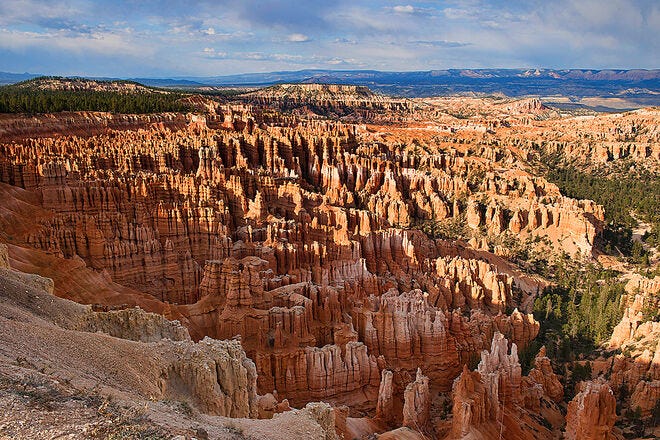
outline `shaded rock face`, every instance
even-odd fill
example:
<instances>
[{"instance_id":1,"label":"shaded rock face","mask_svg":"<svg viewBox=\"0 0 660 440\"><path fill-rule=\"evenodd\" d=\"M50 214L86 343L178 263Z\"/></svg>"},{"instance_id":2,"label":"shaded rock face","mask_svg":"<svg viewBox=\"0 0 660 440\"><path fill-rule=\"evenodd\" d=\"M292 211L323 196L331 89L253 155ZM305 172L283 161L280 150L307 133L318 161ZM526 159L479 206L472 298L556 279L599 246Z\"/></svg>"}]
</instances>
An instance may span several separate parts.
<instances>
[{"instance_id":1,"label":"shaded rock face","mask_svg":"<svg viewBox=\"0 0 660 440\"><path fill-rule=\"evenodd\" d=\"M85 359L80 360L80 355L57 356L56 363L70 362L82 371L71 372L84 376L84 370L100 363L104 376L108 376L108 386L122 379L114 376L117 366L103 364L109 357L108 351L116 350L128 358L120 360L137 371L126 372L127 376L144 380L127 392L148 394L145 398L173 399L192 403L203 412L230 417L254 417L258 416L256 382L256 369L253 362L247 357L239 341L222 341L206 338L197 343L192 342L187 331L180 323L168 321L161 316L136 309L105 312L96 312L85 306L53 296L46 283L34 281L37 276L0 267L0 295L3 305L3 320L18 313L35 328L35 332L39 347L47 347L49 343L55 344L54 350L73 350L70 344L82 343L84 347ZM90 350L90 344L93 340L97 342L99 353ZM26 336L23 328L17 327L18 335ZM11 338L5 343L9 348L13 342ZM33 340L36 336L28 332L27 336ZM8 339L6 331L1 336ZM53 334L48 335L42 328ZM53 368L63 368L59 364Z\"/></svg>"},{"instance_id":2,"label":"shaded rock face","mask_svg":"<svg viewBox=\"0 0 660 440\"><path fill-rule=\"evenodd\" d=\"M381 373L381 381L379 386L378 399L376 409L376 418L381 419L387 423L392 423L395 419L393 404L393 385L392 381L393 377L393 373L389 370L383 369Z\"/></svg>"},{"instance_id":3,"label":"shaded rock face","mask_svg":"<svg viewBox=\"0 0 660 440\"><path fill-rule=\"evenodd\" d=\"M660 398L660 380L642 380L637 383L631 396L630 397L630 408L635 410L639 409L642 417L650 417Z\"/></svg>"},{"instance_id":4,"label":"shaded rock face","mask_svg":"<svg viewBox=\"0 0 660 440\"><path fill-rule=\"evenodd\" d=\"M660 322L650 321L643 311L659 309L660 277L651 279L636 275L631 277L625 288L628 294L621 299L626 305L621 322L614 328L610 343L610 348L618 348L622 351L609 359L600 362L600 368L609 372L609 383L616 394L622 398L627 409L634 412L639 408L642 418L649 417L660 398L659 386L660 382Z\"/></svg>"},{"instance_id":5,"label":"shaded rock face","mask_svg":"<svg viewBox=\"0 0 660 440\"><path fill-rule=\"evenodd\" d=\"M486 390L481 380L481 377L478 372L471 372L465 365L462 374L457 378L452 391L453 404L452 413L452 436L455 438L461 438L467 436L473 427L481 424L491 417L491 414L489 405L490 401L486 399Z\"/></svg>"},{"instance_id":6,"label":"shaded rock face","mask_svg":"<svg viewBox=\"0 0 660 440\"><path fill-rule=\"evenodd\" d=\"M144 342L156 342L166 338L174 341L182 341L191 340L186 328L176 321L169 321L160 315L145 312L138 308L104 312L92 312L85 315L77 329L90 332L102 332L118 338Z\"/></svg>"},{"instance_id":7,"label":"shaded rock face","mask_svg":"<svg viewBox=\"0 0 660 440\"><path fill-rule=\"evenodd\" d=\"M10 267L8 251L7 245L0 243L0 268L4 268L9 269Z\"/></svg>"},{"instance_id":8,"label":"shaded rock face","mask_svg":"<svg viewBox=\"0 0 660 440\"><path fill-rule=\"evenodd\" d=\"M546 355L546 351L545 347L542 347L534 360L534 368L528 373L528 380L541 386L544 394L549 398L555 402L558 403L563 401L564 393L563 387L558 377L554 372L549 358Z\"/></svg>"},{"instance_id":9,"label":"shaded rock face","mask_svg":"<svg viewBox=\"0 0 660 440\"><path fill-rule=\"evenodd\" d=\"M194 401L197 406L207 413L231 417L253 418L258 416L256 381L256 369L253 362L247 357L238 341L220 341L206 338L196 344L175 346L177 353L177 359L163 371L161 385L163 394L171 398Z\"/></svg>"},{"instance_id":10,"label":"shaded rock face","mask_svg":"<svg viewBox=\"0 0 660 440\"><path fill-rule=\"evenodd\" d=\"M404 392L403 422L403 426L412 428L419 431L428 423L429 419L430 402L429 383L429 379L421 373L421 369L418 368L415 381L408 384Z\"/></svg>"},{"instance_id":11,"label":"shaded rock face","mask_svg":"<svg viewBox=\"0 0 660 440\"><path fill-rule=\"evenodd\" d=\"M605 381L590 381L583 384L582 389L569 404L566 419L566 429L565 438L571 440L583 439L588 440L602 440L613 439L612 429L616 420L616 400L610 387Z\"/></svg>"},{"instance_id":12,"label":"shaded rock face","mask_svg":"<svg viewBox=\"0 0 660 440\"><path fill-rule=\"evenodd\" d=\"M493 338L490 351L483 351L476 371L471 371L464 365L462 374L453 382L452 397L453 404L451 431L447 438L473 438L498 439L506 429L507 438L543 438L547 439L556 438L557 433L538 423L539 414L546 416L551 413L540 408L551 410L554 416L562 418L558 407L553 408L552 401L563 398L563 389L557 377L550 366L543 348L536 357L538 364L529 376L522 376L515 342L509 350L507 339L500 333L496 333Z\"/></svg>"}]
</instances>

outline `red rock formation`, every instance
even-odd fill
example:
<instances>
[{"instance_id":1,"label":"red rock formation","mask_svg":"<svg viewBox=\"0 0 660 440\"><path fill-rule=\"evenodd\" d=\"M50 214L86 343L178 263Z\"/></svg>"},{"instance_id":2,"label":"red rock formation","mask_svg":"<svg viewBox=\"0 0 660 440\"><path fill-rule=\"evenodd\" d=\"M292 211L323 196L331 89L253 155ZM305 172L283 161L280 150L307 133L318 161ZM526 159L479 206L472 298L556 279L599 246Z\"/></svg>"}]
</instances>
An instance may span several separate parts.
<instances>
[{"instance_id":1,"label":"red rock formation","mask_svg":"<svg viewBox=\"0 0 660 440\"><path fill-rule=\"evenodd\" d=\"M544 350L537 355L540 371L523 378L518 360L516 344L512 344L509 355L508 342L499 332L493 338L490 352L483 351L476 371L472 372L465 366L462 373L454 382L452 392L453 405L451 430L446 439L471 438L498 439L503 438L519 438L523 439L542 438L548 439L555 438L555 433L540 425L535 415L561 417L559 410L548 403L541 405L541 399L548 399L544 392L543 383L547 382L553 385L552 392L564 394L560 383L558 389L554 388L556 377L550 368L551 376L541 382L536 382L534 377L545 371ZM506 432L506 437L501 436Z\"/></svg>"},{"instance_id":2,"label":"red rock formation","mask_svg":"<svg viewBox=\"0 0 660 440\"><path fill-rule=\"evenodd\" d=\"M23 115L3 114L0 118L0 136L4 142L22 138L49 137L55 134L76 135L86 135L107 132L111 130L167 127L178 128L186 127L187 119L184 115L174 114L140 115L114 115L109 113L93 112L65 112L56 115L50 114L34 115L28 118Z\"/></svg>"},{"instance_id":3,"label":"red rock formation","mask_svg":"<svg viewBox=\"0 0 660 440\"><path fill-rule=\"evenodd\" d=\"M648 279L638 275L630 279L625 288L628 295L627 299L628 305L625 309L622 319L614 329L610 342L611 348L617 348L622 346L626 343L635 339L640 339L660 331L660 323L645 321L642 311L646 307L651 308L660 306L660 304L656 304L654 298L660 291L660 278Z\"/></svg>"},{"instance_id":4,"label":"red rock formation","mask_svg":"<svg viewBox=\"0 0 660 440\"><path fill-rule=\"evenodd\" d=\"M489 345L492 334L501 329L524 344L538 332L538 325L529 316L517 321L511 318L520 314L516 311L512 317L490 319L485 314L473 312L469 319L456 312L444 312L429 305L428 301L429 295L417 290L402 294L392 290L381 296L380 301L368 303L368 309L358 316L358 333L375 356L382 355L390 364L413 371L421 364L428 368L430 376L441 389L447 389L460 370L461 364L474 352Z\"/></svg>"},{"instance_id":5,"label":"red rock formation","mask_svg":"<svg viewBox=\"0 0 660 440\"><path fill-rule=\"evenodd\" d=\"M611 432L616 420L616 400L608 384L603 381L591 381L585 383L581 390L568 405L565 439L573 440L605 440L615 438Z\"/></svg>"},{"instance_id":6,"label":"red rock formation","mask_svg":"<svg viewBox=\"0 0 660 440\"><path fill-rule=\"evenodd\" d=\"M483 384L479 372L470 372L465 364L463 372L455 381L452 392L453 401L454 401L452 412L452 429L451 438L463 438L469 435L474 427L484 423L492 416L494 409L490 407L491 402L486 396L486 389Z\"/></svg>"},{"instance_id":7,"label":"red rock formation","mask_svg":"<svg viewBox=\"0 0 660 440\"><path fill-rule=\"evenodd\" d=\"M621 348L621 352L610 359L604 359L595 363L596 367L609 375L609 382L615 392L620 396L624 387L628 390L624 397L624 403L630 411L636 411L639 406L642 417L649 417L652 409L660 399L658 388L660 381L660 323L649 320L643 310L652 310L659 307L658 296L660 289L660 278L650 279L638 275L631 277L626 286L627 295L621 299L627 303L622 319L614 329L610 342L610 348Z\"/></svg>"},{"instance_id":8,"label":"red rock formation","mask_svg":"<svg viewBox=\"0 0 660 440\"><path fill-rule=\"evenodd\" d=\"M486 389L486 394L490 402L491 413L497 418L500 410L500 402L505 406L507 403L515 405L519 404L521 400L520 383L522 376L522 371L518 360L517 347L513 342L509 355L508 342L501 333L496 333L493 339L490 352L482 351L481 360L477 368Z\"/></svg>"},{"instance_id":9,"label":"red rock formation","mask_svg":"<svg viewBox=\"0 0 660 440\"><path fill-rule=\"evenodd\" d=\"M10 268L9 259L9 257L7 245L0 243L0 268Z\"/></svg>"},{"instance_id":10,"label":"red rock formation","mask_svg":"<svg viewBox=\"0 0 660 440\"><path fill-rule=\"evenodd\" d=\"M418 368L415 381L408 384L404 392L403 422L403 426L411 428L420 431L425 427L429 420L430 401L429 386L429 379L421 373L421 369Z\"/></svg>"},{"instance_id":11,"label":"red rock formation","mask_svg":"<svg viewBox=\"0 0 660 440\"><path fill-rule=\"evenodd\" d=\"M164 380L162 386L163 394L172 398L185 399L190 397L203 412L231 417L256 417L258 413L257 405L256 372L254 364L246 355L238 341L219 341L206 338L197 344L181 348L177 354L177 359L163 373Z\"/></svg>"},{"instance_id":12,"label":"red rock formation","mask_svg":"<svg viewBox=\"0 0 660 440\"><path fill-rule=\"evenodd\" d=\"M381 373L381 380L379 388L378 397L376 408L376 418L381 419L387 423L391 423L394 421L395 417L393 405L393 386L392 381L393 375L391 371L383 369Z\"/></svg>"},{"instance_id":13,"label":"red rock formation","mask_svg":"<svg viewBox=\"0 0 660 440\"><path fill-rule=\"evenodd\" d=\"M274 88L245 98L256 105L232 104L218 106L205 116L163 115L135 116L86 113L0 118L0 197L0 239L9 243L11 262L56 279L56 294L110 309L136 305L180 321L193 338L239 338L249 358L254 359L258 390L300 405L319 399L351 405L352 410L378 417L389 424L398 420L406 396L402 379L422 369L435 391L448 392L465 365L476 354L491 346L491 354L484 358L480 379L493 412L501 401L516 408L538 407L543 399L561 400L561 390L546 358L539 354L535 371L523 383L513 347L510 355L500 333L521 348L535 338L540 326L530 313L534 297L543 284L507 263L505 242L545 236L558 252L590 251L603 222L602 206L563 197L556 186L527 173L527 131L554 127L552 120L530 127L531 115L544 110L534 101L490 105L483 119L456 119L442 112L446 105L473 106L474 102L430 101L426 105L364 94L364 90L350 87L306 85ZM278 112L272 108L301 108L338 115L356 106L352 119L389 120L388 126L365 126ZM408 420L427 421L427 415L419 419L415 399L410 400ZM460 240L438 239L447 224ZM234 411L217 396L208 396L218 401L214 412ZM640 327L631 315L622 333ZM135 319L128 313L112 313L113 319ZM535 391L522 394L521 386L530 387Z\"/></svg>"},{"instance_id":14,"label":"red rock formation","mask_svg":"<svg viewBox=\"0 0 660 440\"><path fill-rule=\"evenodd\" d=\"M543 393L552 400L557 403L563 402L564 392L563 387L557 376L554 372L550 363L550 359L546 355L545 347L542 347L536 356L534 362L534 368L529 372L528 377L532 382L542 385Z\"/></svg>"},{"instance_id":15,"label":"red rock formation","mask_svg":"<svg viewBox=\"0 0 660 440\"><path fill-rule=\"evenodd\" d=\"M636 385L630 397L630 408L636 411L639 408L640 413L643 418L651 417L654 409L660 400L660 380L655 380L649 381L641 380Z\"/></svg>"},{"instance_id":16,"label":"red rock formation","mask_svg":"<svg viewBox=\"0 0 660 440\"><path fill-rule=\"evenodd\" d=\"M244 95L243 99L253 104L264 105L270 105L285 110L304 108L313 110L321 114L352 114L355 118L358 114L367 117L375 117L378 113L373 110L383 111L390 110L408 110L413 108L413 102L406 100L396 100L375 94L365 86L326 84L281 84Z\"/></svg>"}]
</instances>

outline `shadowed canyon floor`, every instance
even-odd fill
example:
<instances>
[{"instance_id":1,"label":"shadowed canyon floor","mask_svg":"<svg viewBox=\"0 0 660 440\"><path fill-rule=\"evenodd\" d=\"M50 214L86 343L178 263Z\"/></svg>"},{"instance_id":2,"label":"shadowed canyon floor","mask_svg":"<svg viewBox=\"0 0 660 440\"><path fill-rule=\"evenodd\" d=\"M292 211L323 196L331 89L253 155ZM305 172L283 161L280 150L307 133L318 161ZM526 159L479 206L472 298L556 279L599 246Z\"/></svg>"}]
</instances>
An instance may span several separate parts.
<instances>
[{"instance_id":1,"label":"shadowed canyon floor","mask_svg":"<svg viewBox=\"0 0 660 440\"><path fill-rule=\"evenodd\" d=\"M534 303L555 284L547 268L563 257L582 264L619 261L604 254L600 245L608 225L603 205L568 197L539 173L545 158L562 156L583 171L658 173L660 158L660 111L651 108L620 114L574 117L544 106L539 100L455 98L396 100L373 94L364 87L300 85L274 87L222 103L194 96L201 113L128 115L88 112L0 116L0 243L0 339L0 434L11 437L136 438L315 438L616 439L659 435L651 426L660 398L660 328L657 319L660 277L642 276L628 263L619 262L626 289L618 304L623 316L597 354L576 358L590 373L573 385L575 374L533 343L544 326ZM640 411L634 424L623 413ZM649 267L657 267L657 257L651 250Z\"/></svg>"}]
</instances>

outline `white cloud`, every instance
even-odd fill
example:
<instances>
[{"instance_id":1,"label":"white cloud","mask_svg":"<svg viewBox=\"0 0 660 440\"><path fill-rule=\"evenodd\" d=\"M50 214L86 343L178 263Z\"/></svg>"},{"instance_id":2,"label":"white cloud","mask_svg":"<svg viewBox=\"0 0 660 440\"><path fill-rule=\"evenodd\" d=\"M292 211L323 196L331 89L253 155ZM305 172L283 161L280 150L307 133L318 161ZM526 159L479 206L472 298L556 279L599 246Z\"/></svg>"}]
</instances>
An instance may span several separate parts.
<instances>
[{"instance_id":1,"label":"white cloud","mask_svg":"<svg viewBox=\"0 0 660 440\"><path fill-rule=\"evenodd\" d=\"M205 48L204 48L202 52L205 58L218 58L223 59L228 57L228 53L221 51L216 51L215 48L207 47Z\"/></svg>"},{"instance_id":2,"label":"white cloud","mask_svg":"<svg viewBox=\"0 0 660 440\"><path fill-rule=\"evenodd\" d=\"M397 5L392 8L394 12L399 13L411 14L415 12L415 8L411 5Z\"/></svg>"},{"instance_id":3,"label":"white cloud","mask_svg":"<svg viewBox=\"0 0 660 440\"><path fill-rule=\"evenodd\" d=\"M474 18L476 17L476 13L470 10L458 8L446 8L442 11L446 18L452 20L456 20Z\"/></svg>"},{"instance_id":4,"label":"white cloud","mask_svg":"<svg viewBox=\"0 0 660 440\"><path fill-rule=\"evenodd\" d=\"M46 2L35 0L2 0L0 3L0 24L5 24L28 23L34 21L40 22L46 24L52 20L68 20L83 15L83 8L78 6L73 2L61 3L63 2Z\"/></svg>"},{"instance_id":5,"label":"white cloud","mask_svg":"<svg viewBox=\"0 0 660 440\"><path fill-rule=\"evenodd\" d=\"M39 71L47 73L59 70L65 59L72 60L68 69L112 75L135 71L212 74L284 69L300 65L343 68L370 68L388 70L421 70L454 67L620 67L657 68L660 47L655 36L660 25L660 0L556 0L552 2L535 1L447 0L440 2L405 0L386 2L364 1L310 2L309 10L282 0L225 0L231 7L219 8L216 2L190 2L184 6L175 2L122 0L108 2L85 0L0 0L0 46L2 62L14 71ZM84 62L93 57L95 62L88 65Z\"/></svg>"},{"instance_id":6,"label":"white cloud","mask_svg":"<svg viewBox=\"0 0 660 440\"><path fill-rule=\"evenodd\" d=\"M85 53L139 56L154 53L150 47L141 46L129 40L126 35L115 32L102 32L96 31L88 33L74 33L66 31L40 32L32 32L11 30L4 28L0 30L0 48L15 50L21 50L37 48L41 49L60 50L73 53Z\"/></svg>"},{"instance_id":7,"label":"white cloud","mask_svg":"<svg viewBox=\"0 0 660 440\"><path fill-rule=\"evenodd\" d=\"M253 32L237 31L236 32L226 33L216 33L214 36L215 40L228 41L234 41L239 40L246 41L252 39L254 36Z\"/></svg>"},{"instance_id":8,"label":"white cloud","mask_svg":"<svg viewBox=\"0 0 660 440\"><path fill-rule=\"evenodd\" d=\"M307 35L299 33L294 33L289 35L288 34L287 40L290 42L306 42L310 41L310 39Z\"/></svg>"},{"instance_id":9,"label":"white cloud","mask_svg":"<svg viewBox=\"0 0 660 440\"><path fill-rule=\"evenodd\" d=\"M344 59L340 58L332 58L325 61L328 64L332 66L337 66L341 65L345 66L349 66L364 67L365 65L357 60L353 58Z\"/></svg>"},{"instance_id":10,"label":"white cloud","mask_svg":"<svg viewBox=\"0 0 660 440\"><path fill-rule=\"evenodd\" d=\"M354 45L358 44L357 40L353 39L345 38L337 38L332 42L336 44L341 44Z\"/></svg>"}]
</instances>

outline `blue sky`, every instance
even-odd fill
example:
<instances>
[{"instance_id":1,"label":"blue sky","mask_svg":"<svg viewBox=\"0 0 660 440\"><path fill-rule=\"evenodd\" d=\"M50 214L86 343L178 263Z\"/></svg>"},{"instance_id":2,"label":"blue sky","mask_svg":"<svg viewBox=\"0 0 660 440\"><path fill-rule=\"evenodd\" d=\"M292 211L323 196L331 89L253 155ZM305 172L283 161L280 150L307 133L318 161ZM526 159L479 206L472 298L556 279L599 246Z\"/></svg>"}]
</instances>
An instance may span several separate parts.
<instances>
[{"instance_id":1,"label":"blue sky","mask_svg":"<svg viewBox=\"0 0 660 440\"><path fill-rule=\"evenodd\" d=\"M150 0L0 0L0 71L74 75L119 76L201 76L314 68L400 70L506 67L660 68L660 0L521 0L407 1L339 0L334 1L238 0L194 1Z\"/></svg>"}]
</instances>

